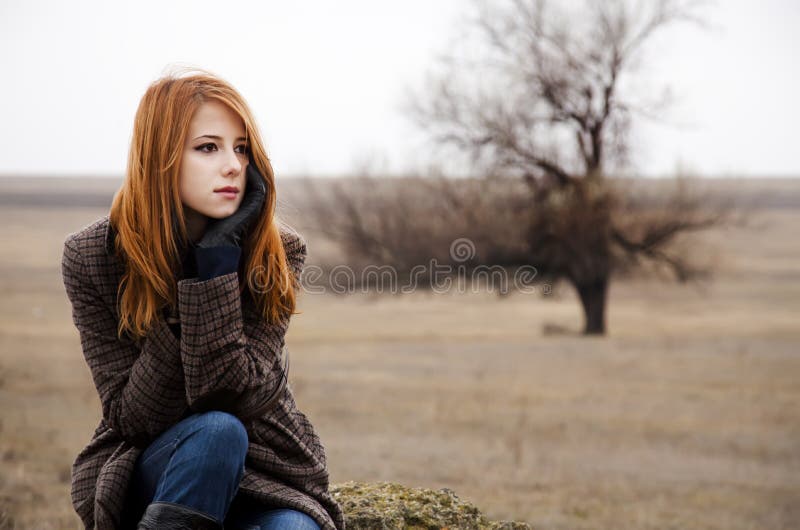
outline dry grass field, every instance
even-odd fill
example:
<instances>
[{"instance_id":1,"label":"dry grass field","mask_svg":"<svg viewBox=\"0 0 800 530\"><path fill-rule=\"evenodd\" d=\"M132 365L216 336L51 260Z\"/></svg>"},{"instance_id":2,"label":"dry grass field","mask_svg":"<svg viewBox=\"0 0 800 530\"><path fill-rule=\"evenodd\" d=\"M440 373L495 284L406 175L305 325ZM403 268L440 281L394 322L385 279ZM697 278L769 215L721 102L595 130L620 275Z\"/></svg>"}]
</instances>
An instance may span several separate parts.
<instances>
[{"instance_id":1,"label":"dry grass field","mask_svg":"<svg viewBox=\"0 0 800 530\"><path fill-rule=\"evenodd\" d=\"M643 277L613 284L610 295L608 337L587 339L571 333L545 334L544 329L580 330L580 308L568 288L547 300L536 294L515 293L501 300L490 294L415 294L394 296L304 294L287 339L292 357L290 380L298 404L313 422L327 450L331 480L396 481L410 486L449 487L494 518L524 520L536 529L800 529L800 324L800 203L785 199L755 211L752 225L705 233L700 251L719 264L714 280L701 285L680 285ZM100 415L99 402L83 359L59 273L63 237L105 214L108 207L55 200L36 205L37 190L28 195L0 188L0 249L0 528L51 529L79 528L68 497L71 460L87 442ZM798 197L800 180L772 183L775 198ZM308 235L310 263L325 244ZM763 184L749 180L754 194Z\"/></svg>"}]
</instances>

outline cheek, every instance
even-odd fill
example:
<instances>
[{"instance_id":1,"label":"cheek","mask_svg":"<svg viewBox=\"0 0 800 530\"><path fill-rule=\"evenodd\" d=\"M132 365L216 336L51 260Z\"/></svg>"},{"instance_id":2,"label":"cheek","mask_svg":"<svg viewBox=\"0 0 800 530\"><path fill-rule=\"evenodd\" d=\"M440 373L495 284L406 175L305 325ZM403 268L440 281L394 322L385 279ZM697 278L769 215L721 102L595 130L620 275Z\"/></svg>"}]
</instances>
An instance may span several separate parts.
<instances>
[{"instance_id":1,"label":"cheek","mask_svg":"<svg viewBox=\"0 0 800 530\"><path fill-rule=\"evenodd\" d=\"M179 191L179 196L182 202L191 206L196 203L202 189L200 182L202 178L201 168L197 162L189 153L182 158L178 185Z\"/></svg>"}]
</instances>

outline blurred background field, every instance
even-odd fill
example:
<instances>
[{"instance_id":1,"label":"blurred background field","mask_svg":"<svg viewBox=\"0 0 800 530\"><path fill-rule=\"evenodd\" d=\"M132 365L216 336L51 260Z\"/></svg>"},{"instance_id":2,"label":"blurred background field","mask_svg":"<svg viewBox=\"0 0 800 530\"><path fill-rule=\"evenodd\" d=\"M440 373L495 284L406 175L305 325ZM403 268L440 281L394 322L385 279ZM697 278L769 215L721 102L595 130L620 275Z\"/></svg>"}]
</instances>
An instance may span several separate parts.
<instances>
[{"instance_id":1,"label":"blurred background field","mask_svg":"<svg viewBox=\"0 0 800 530\"><path fill-rule=\"evenodd\" d=\"M789 179L709 179L696 183L753 209L749 225L721 227L702 233L700 249L716 262L714 279L698 284L668 283L642 275L611 284L607 337L583 337L579 304L571 288L559 288L551 297L513 292L502 299L490 293L377 295L303 294L287 338L292 357L290 382L299 406L311 419L327 450L331 480L396 481L410 486L449 487L496 519L523 520L540 529L663 528L800 528L800 249L796 240L800 217L800 181ZM60 260L64 236L105 215L118 179L0 179L0 405L0 528L78 528L69 497L70 464L96 426L100 410L60 278ZM289 179L278 182L283 212L307 238L310 265L328 259L336 246L304 225L304 182ZM641 185L658 187L657 179Z\"/></svg>"}]
</instances>

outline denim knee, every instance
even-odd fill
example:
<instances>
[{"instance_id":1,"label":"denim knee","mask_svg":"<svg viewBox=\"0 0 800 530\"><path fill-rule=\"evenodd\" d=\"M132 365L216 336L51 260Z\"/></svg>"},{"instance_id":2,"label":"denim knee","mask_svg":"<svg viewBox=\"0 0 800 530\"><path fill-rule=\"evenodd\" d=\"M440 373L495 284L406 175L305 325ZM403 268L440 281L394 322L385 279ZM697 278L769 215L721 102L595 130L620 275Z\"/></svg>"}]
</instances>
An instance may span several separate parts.
<instances>
[{"instance_id":1,"label":"denim knee","mask_svg":"<svg viewBox=\"0 0 800 530\"><path fill-rule=\"evenodd\" d=\"M248 434L242 422L235 416L226 412L216 410L199 413L193 422L196 432L205 438L208 452L216 456L212 461L224 467L240 467L244 461L248 447Z\"/></svg>"},{"instance_id":2,"label":"denim knee","mask_svg":"<svg viewBox=\"0 0 800 530\"><path fill-rule=\"evenodd\" d=\"M225 520L225 527L238 528L244 530L320 530L320 527L313 518L303 512L288 508L266 509L262 508L236 513Z\"/></svg>"},{"instance_id":3,"label":"denim knee","mask_svg":"<svg viewBox=\"0 0 800 530\"><path fill-rule=\"evenodd\" d=\"M320 530L319 526L314 519L305 513L300 511L289 509L280 509L281 516L277 519L278 524L267 528L279 528L289 530Z\"/></svg>"}]
</instances>

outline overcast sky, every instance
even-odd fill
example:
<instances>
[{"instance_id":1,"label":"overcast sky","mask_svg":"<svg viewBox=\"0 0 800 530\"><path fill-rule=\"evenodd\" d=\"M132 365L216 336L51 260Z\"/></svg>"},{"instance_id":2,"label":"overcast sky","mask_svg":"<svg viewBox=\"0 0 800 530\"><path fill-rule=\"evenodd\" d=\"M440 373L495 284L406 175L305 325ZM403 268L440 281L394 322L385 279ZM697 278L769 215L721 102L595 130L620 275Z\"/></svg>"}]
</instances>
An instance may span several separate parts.
<instances>
[{"instance_id":1,"label":"overcast sky","mask_svg":"<svg viewBox=\"0 0 800 530\"><path fill-rule=\"evenodd\" d=\"M225 2L197 1L75 2L2 0L0 11L0 71L3 77L0 104L0 174L121 176L124 172L134 113L145 88L171 64L189 64L212 70L233 83L254 109L277 176L345 174L366 161L387 172L400 172L426 165L428 144L398 107L405 87L419 88L437 53L444 51L469 4L468 0L374 0ZM796 56L800 46L800 2L793 0L720 0L705 10L713 27L703 31L693 26L677 27L653 42L640 71L648 88L670 87L677 101L666 116L668 124L637 122L633 133L634 169L641 175L666 175L680 168L703 175L800 175L797 126L800 121L800 70Z\"/></svg>"}]
</instances>

